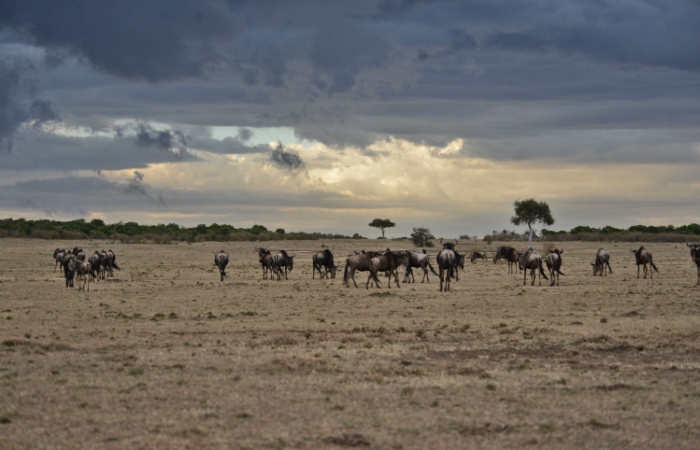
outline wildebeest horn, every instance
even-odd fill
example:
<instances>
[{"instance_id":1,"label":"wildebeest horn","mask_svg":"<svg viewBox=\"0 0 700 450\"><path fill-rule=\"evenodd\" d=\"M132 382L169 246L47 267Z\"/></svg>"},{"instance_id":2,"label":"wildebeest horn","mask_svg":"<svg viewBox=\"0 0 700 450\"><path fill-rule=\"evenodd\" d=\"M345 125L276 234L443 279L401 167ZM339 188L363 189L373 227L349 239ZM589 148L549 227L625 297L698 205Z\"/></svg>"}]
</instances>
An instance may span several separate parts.
<instances>
[{"instance_id":1,"label":"wildebeest horn","mask_svg":"<svg viewBox=\"0 0 700 450\"><path fill-rule=\"evenodd\" d=\"M455 243L455 246L458 245L458 240L454 239Z\"/></svg>"},{"instance_id":2,"label":"wildebeest horn","mask_svg":"<svg viewBox=\"0 0 700 450\"><path fill-rule=\"evenodd\" d=\"M294 258L295 256L295 254L294 254L290 256L290 258Z\"/></svg>"},{"instance_id":3,"label":"wildebeest horn","mask_svg":"<svg viewBox=\"0 0 700 450\"><path fill-rule=\"evenodd\" d=\"M629 250L633 253L636 251L633 249Z\"/></svg>"}]
</instances>

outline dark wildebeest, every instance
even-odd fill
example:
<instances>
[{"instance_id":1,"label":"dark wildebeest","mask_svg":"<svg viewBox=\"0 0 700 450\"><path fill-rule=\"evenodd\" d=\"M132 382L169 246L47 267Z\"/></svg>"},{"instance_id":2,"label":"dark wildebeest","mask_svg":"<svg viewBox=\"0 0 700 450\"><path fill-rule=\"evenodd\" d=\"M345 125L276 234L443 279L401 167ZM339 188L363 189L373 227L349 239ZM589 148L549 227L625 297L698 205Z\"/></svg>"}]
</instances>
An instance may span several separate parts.
<instances>
[{"instance_id":1,"label":"dark wildebeest","mask_svg":"<svg viewBox=\"0 0 700 450\"><path fill-rule=\"evenodd\" d=\"M599 248L595 258L595 262L590 264L593 266L593 276L597 276L600 271L600 276L606 276L606 267L610 274L614 273L613 272L609 263L610 258L610 254L605 250L603 248Z\"/></svg>"},{"instance_id":2,"label":"dark wildebeest","mask_svg":"<svg viewBox=\"0 0 700 450\"><path fill-rule=\"evenodd\" d=\"M255 247L255 251L257 251L259 255L259 261L261 264L263 272L263 280L268 278L268 271L270 275L270 279L272 279L273 273L273 258L270 251L264 248Z\"/></svg>"},{"instance_id":3,"label":"dark wildebeest","mask_svg":"<svg viewBox=\"0 0 700 450\"><path fill-rule=\"evenodd\" d=\"M502 259L506 259L509 254L509 250L513 248L511 247L505 246L501 246L496 249L496 253L493 259L493 262L496 263L500 261Z\"/></svg>"},{"instance_id":4,"label":"dark wildebeest","mask_svg":"<svg viewBox=\"0 0 700 450\"><path fill-rule=\"evenodd\" d=\"M296 256L294 255L289 256L285 250L281 250L273 256L273 268L277 276L277 280L280 281L282 272L284 269L285 280L288 280L288 270L290 273L293 269L293 258Z\"/></svg>"},{"instance_id":5,"label":"dark wildebeest","mask_svg":"<svg viewBox=\"0 0 700 450\"><path fill-rule=\"evenodd\" d=\"M101 259L101 255L99 252L95 251L88 259L91 265L91 272L90 274L93 280L96 281L98 280L100 275Z\"/></svg>"},{"instance_id":6,"label":"dark wildebeest","mask_svg":"<svg viewBox=\"0 0 700 450\"><path fill-rule=\"evenodd\" d=\"M104 281L106 273L109 271L110 261L109 257L106 251L102 250L100 254L101 277Z\"/></svg>"},{"instance_id":7,"label":"dark wildebeest","mask_svg":"<svg viewBox=\"0 0 700 450\"><path fill-rule=\"evenodd\" d=\"M219 268L220 272L220 281L223 282L226 275L225 269L229 262L229 255L223 250L215 254L215 265Z\"/></svg>"},{"instance_id":8,"label":"dark wildebeest","mask_svg":"<svg viewBox=\"0 0 700 450\"><path fill-rule=\"evenodd\" d=\"M391 288L391 278L394 277L396 286L400 288L398 273L398 268L401 266L406 266L408 263L408 257L403 253L387 251L384 254L371 258L368 263L368 269L370 273L366 284L366 288L369 288L369 283L373 280L376 284L377 287L379 287L380 282L376 274L380 272L384 272L388 273L388 287Z\"/></svg>"},{"instance_id":9,"label":"dark wildebeest","mask_svg":"<svg viewBox=\"0 0 700 450\"><path fill-rule=\"evenodd\" d=\"M424 248L421 253L413 250L406 251L406 255L408 258L408 262L405 275L403 282L406 283L415 282L415 278L413 274L412 268L421 268L424 272L422 283L427 279L429 284L429 277L428 268L432 271L434 275L438 276L437 272L433 268L429 261L429 258Z\"/></svg>"},{"instance_id":10,"label":"dark wildebeest","mask_svg":"<svg viewBox=\"0 0 700 450\"><path fill-rule=\"evenodd\" d=\"M527 271L530 270L531 280L531 286L534 286L536 275L536 270L539 269L540 278L539 279L539 284L541 287L541 278L549 280L544 272L542 264L542 258L537 252L531 249L529 249L520 254L519 261L520 266L524 269L524 285L526 285Z\"/></svg>"},{"instance_id":11,"label":"dark wildebeest","mask_svg":"<svg viewBox=\"0 0 700 450\"><path fill-rule=\"evenodd\" d=\"M644 269L644 279L648 278L647 277L647 272L648 270L651 279L653 279L653 272L647 266L648 263L658 274L658 270L653 262L652 255L643 245L637 250L631 249L631 252L634 253L638 270L638 274L637 278L639 279L640 271L640 265L643 265Z\"/></svg>"},{"instance_id":12,"label":"dark wildebeest","mask_svg":"<svg viewBox=\"0 0 700 450\"><path fill-rule=\"evenodd\" d=\"M88 262L82 261L76 258L75 255L71 255L69 261L68 265L68 269L72 272L78 275L79 292L81 290L85 291L85 286L87 283L87 291L89 291L90 276L92 271L92 265ZM83 284L81 288L81 280Z\"/></svg>"},{"instance_id":13,"label":"dark wildebeest","mask_svg":"<svg viewBox=\"0 0 700 450\"><path fill-rule=\"evenodd\" d=\"M459 270L464 270L464 266L466 258L466 254L460 254L459 252L455 251L455 255L456 261L454 269L454 273L455 281L459 282Z\"/></svg>"},{"instance_id":14,"label":"dark wildebeest","mask_svg":"<svg viewBox=\"0 0 700 450\"><path fill-rule=\"evenodd\" d=\"M76 257L74 258L81 261L85 261L86 256L82 249L77 247L75 247L72 252L72 254Z\"/></svg>"},{"instance_id":15,"label":"dark wildebeest","mask_svg":"<svg viewBox=\"0 0 700 450\"><path fill-rule=\"evenodd\" d=\"M120 270L120 267L116 263L116 257L113 251L110 249L105 252L104 249L101 254L101 264L103 267L103 277L106 271L110 277L114 277L113 270L114 269Z\"/></svg>"},{"instance_id":16,"label":"dark wildebeest","mask_svg":"<svg viewBox=\"0 0 700 450\"><path fill-rule=\"evenodd\" d=\"M358 287L354 277L356 271L362 272L369 271L369 261L376 256L380 256L380 252L365 252L363 249L362 253L357 253L354 255L350 256L346 259L346 263L343 280L343 284L349 287L349 280L351 278L356 288Z\"/></svg>"},{"instance_id":17,"label":"dark wildebeest","mask_svg":"<svg viewBox=\"0 0 700 450\"><path fill-rule=\"evenodd\" d=\"M553 248L547 256L545 261L551 278L550 282L550 286L554 286L556 280L556 286L559 286L559 275L565 275L560 270L562 264L562 260L561 255L564 250L554 249Z\"/></svg>"},{"instance_id":18,"label":"dark wildebeest","mask_svg":"<svg viewBox=\"0 0 700 450\"><path fill-rule=\"evenodd\" d=\"M687 243L687 245L690 249L691 260L696 264L697 268L697 275L698 279L697 284L700 285L700 243L692 243L694 244Z\"/></svg>"},{"instance_id":19,"label":"dark wildebeest","mask_svg":"<svg viewBox=\"0 0 700 450\"><path fill-rule=\"evenodd\" d=\"M485 252L473 252L471 258L471 263L475 263L476 260L479 259L483 260L485 263L487 260L487 258Z\"/></svg>"},{"instance_id":20,"label":"dark wildebeest","mask_svg":"<svg viewBox=\"0 0 700 450\"><path fill-rule=\"evenodd\" d=\"M73 253L69 250L63 254L61 261L63 273L65 277L66 287L74 287L74 272L69 268L69 264Z\"/></svg>"},{"instance_id":21,"label":"dark wildebeest","mask_svg":"<svg viewBox=\"0 0 700 450\"><path fill-rule=\"evenodd\" d=\"M499 248L494 259L494 263L498 262L501 259L505 259L508 263L508 273L515 273L515 268L518 263L519 257L519 252L515 248L507 246L499 247Z\"/></svg>"},{"instance_id":22,"label":"dark wildebeest","mask_svg":"<svg viewBox=\"0 0 700 450\"><path fill-rule=\"evenodd\" d=\"M450 290L450 281L454 274L455 267L458 262L457 254L452 248L444 247L438 254L436 258L436 262L439 268L440 287L440 291L443 292L443 284L444 286L444 291ZM446 245L451 245L454 247L451 243Z\"/></svg>"},{"instance_id":23,"label":"dark wildebeest","mask_svg":"<svg viewBox=\"0 0 700 450\"><path fill-rule=\"evenodd\" d=\"M331 278L335 278L336 274L337 266L334 265L334 261L332 252L328 249L324 249L323 251L320 251L314 254L312 258L313 267L312 272L312 279L315 278L315 272L318 271L321 279L327 277L329 272ZM325 267L325 273L320 272L322 267Z\"/></svg>"},{"instance_id":24,"label":"dark wildebeest","mask_svg":"<svg viewBox=\"0 0 700 450\"><path fill-rule=\"evenodd\" d=\"M60 265L61 269L62 272L63 268L63 265L61 264L63 257L65 253L65 249L62 249L56 248L53 255L55 261L54 274L56 270L56 267Z\"/></svg>"}]
</instances>

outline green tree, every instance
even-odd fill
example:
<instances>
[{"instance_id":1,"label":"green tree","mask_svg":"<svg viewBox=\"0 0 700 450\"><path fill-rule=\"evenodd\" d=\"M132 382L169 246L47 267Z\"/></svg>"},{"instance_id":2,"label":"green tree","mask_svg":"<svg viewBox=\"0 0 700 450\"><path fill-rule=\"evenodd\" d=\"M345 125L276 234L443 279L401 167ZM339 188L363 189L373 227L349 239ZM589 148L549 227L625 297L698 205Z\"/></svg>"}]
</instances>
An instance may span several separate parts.
<instances>
[{"instance_id":1,"label":"green tree","mask_svg":"<svg viewBox=\"0 0 700 450\"><path fill-rule=\"evenodd\" d=\"M413 228L413 232L411 235L411 240L416 247L433 247L434 243L430 240L435 238L430 232L430 230L426 228L421 227L419 228Z\"/></svg>"},{"instance_id":2,"label":"green tree","mask_svg":"<svg viewBox=\"0 0 700 450\"><path fill-rule=\"evenodd\" d=\"M391 221L392 220L386 219L379 219L377 218L372 221L369 225L371 227L380 228L382 232L382 239L385 239L384 231L387 228L395 227L396 224Z\"/></svg>"},{"instance_id":3,"label":"green tree","mask_svg":"<svg viewBox=\"0 0 700 450\"><path fill-rule=\"evenodd\" d=\"M528 245L528 249L531 249L531 244L533 232L532 225L536 223L540 223L549 226L551 226L555 221L551 214L549 205L545 202L538 202L534 199L521 200L523 201L517 200L514 203L515 216L511 217L511 222L515 225L527 225L529 229Z\"/></svg>"}]
</instances>

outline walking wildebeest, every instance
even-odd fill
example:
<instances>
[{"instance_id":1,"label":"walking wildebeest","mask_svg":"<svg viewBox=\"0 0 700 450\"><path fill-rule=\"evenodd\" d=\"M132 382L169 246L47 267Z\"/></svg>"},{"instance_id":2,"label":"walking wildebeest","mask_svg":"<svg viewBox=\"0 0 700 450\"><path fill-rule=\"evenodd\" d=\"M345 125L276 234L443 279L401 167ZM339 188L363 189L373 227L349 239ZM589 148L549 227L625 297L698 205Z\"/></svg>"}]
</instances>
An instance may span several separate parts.
<instances>
[{"instance_id":1,"label":"walking wildebeest","mask_svg":"<svg viewBox=\"0 0 700 450\"><path fill-rule=\"evenodd\" d=\"M285 280L288 280L288 270L290 273L293 269L293 258L296 256L294 255L289 256L285 250L281 250L273 256L273 268L278 277L277 280L280 281L283 268L284 268Z\"/></svg>"},{"instance_id":2,"label":"walking wildebeest","mask_svg":"<svg viewBox=\"0 0 700 450\"><path fill-rule=\"evenodd\" d=\"M438 254L436 258L436 262L439 268L440 287L440 291L443 292L443 283L444 285L444 291L450 290L450 281L453 276L456 265L458 261L456 252L453 249L445 247ZM451 243L446 245L452 245Z\"/></svg>"},{"instance_id":3,"label":"walking wildebeest","mask_svg":"<svg viewBox=\"0 0 700 450\"><path fill-rule=\"evenodd\" d=\"M56 267L60 265L61 269L62 272L63 268L62 261L64 254L65 256L65 249L62 249L56 248L53 255L55 261L54 274L56 270Z\"/></svg>"},{"instance_id":4,"label":"walking wildebeest","mask_svg":"<svg viewBox=\"0 0 700 450\"><path fill-rule=\"evenodd\" d=\"M370 273L366 285L367 290L369 287L369 283L373 280L379 289L380 282L376 274L379 272L384 272L388 273L388 287L391 288L391 278L394 277L397 287L400 287L398 275L398 268L401 266L406 266L408 263L408 258L405 254L401 253L392 252L388 250L382 255L371 258L368 263L368 268Z\"/></svg>"},{"instance_id":5,"label":"walking wildebeest","mask_svg":"<svg viewBox=\"0 0 700 450\"><path fill-rule=\"evenodd\" d=\"M700 285L700 243L695 243L691 244L687 242L687 245L690 249L691 260L696 264L697 268L697 273L698 279L697 284Z\"/></svg>"},{"instance_id":6,"label":"walking wildebeest","mask_svg":"<svg viewBox=\"0 0 700 450\"><path fill-rule=\"evenodd\" d=\"M606 267L608 272L613 275L613 272L609 263L610 258L610 254L605 250L603 248L599 248L595 258L595 262L590 264L593 266L593 276L597 276L600 271L600 276L606 276Z\"/></svg>"},{"instance_id":7,"label":"walking wildebeest","mask_svg":"<svg viewBox=\"0 0 700 450\"><path fill-rule=\"evenodd\" d=\"M336 274L337 266L334 265L334 261L332 252L328 249L324 249L323 251L320 251L314 254L312 258L313 267L312 272L312 279L315 278L315 272L318 271L321 279L328 276L329 271L330 273L330 277L335 278ZM321 267L325 267L325 273L321 273Z\"/></svg>"},{"instance_id":8,"label":"walking wildebeest","mask_svg":"<svg viewBox=\"0 0 700 450\"><path fill-rule=\"evenodd\" d=\"M376 256L380 256L380 252L365 252L363 249L362 253L357 253L348 257L346 260L346 264L344 272L343 284L349 287L349 280L351 278L356 288L358 287L354 277L356 271L362 272L369 271L369 261Z\"/></svg>"},{"instance_id":9,"label":"walking wildebeest","mask_svg":"<svg viewBox=\"0 0 700 450\"><path fill-rule=\"evenodd\" d=\"M559 286L559 275L565 275L560 270L562 264L562 260L561 255L564 250L554 249L553 248L547 256L545 261L551 278L550 282L550 286L554 286L556 280L556 286Z\"/></svg>"},{"instance_id":10,"label":"walking wildebeest","mask_svg":"<svg viewBox=\"0 0 700 450\"><path fill-rule=\"evenodd\" d=\"M93 280L95 281L99 280L101 263L102 258L99 252L95 251L88 259L91 265L91 270L90 274Z\"/></svg>"},{"instance_id":11,"label":"walking wildebeest","mask_svg":"<svg viewBox=\"0 0 700 450\"><path fill-rule=\"evenodd\" d=\"M223 282L226 275L225 269L229 261L229 255L223 250L215 254L215 265L219 268L220 272L220 281Z\"/></svg>"},{"instance_id":12,"label":"walking wildebeest","mask_svg":"<svg viewBox=\"0 0 700 450\"><path fill-rule=\"evenodd\" d=\"M541 278L549 280L544 272L542 264L542 259L538 252L531 249L529 249L519 255L519 263L522 267L524 271L524 285L526 285L527 271L530 270L531 280L531 286L534 286L536 275L536 270L539 269L540 278L539 279L539 284L541 287Z\"/></svg>"},{"instance_id":13,"label":"walking wildebeest","mask_svg":"<svg viewBox=\"0 0 700 450\"><path fill-rule=\"evenodd\" d=\"M487 260L487 258L485 252L476 252L476 251L472 253L471 259L471 263L475 263L476 260L479 259L483 260L485 263Z\"/></svg>"},{"instance_id":14,"label":"walking wildebeest","mask_svg":"<svg viewBox=\"0 0 700 450\"><path fill-rule=\"evenodd\" d=\"M261 264L263 272L263 275L262 279L264 280L268 278L268 271L272 280L273 272L273 257L270 251L264 248L255 247L255 251L257 251L259 255L259 261Z\"/></svg>"},{"instance_id":15,"label":"walking wildebeest","mask_svg":"<svg viewBox=\"0 0 700 450\"><path fill-rule=\"evenodd\" d=\"M644 279L648 278L647 277L647 272L648 270L651 279L653 279L653 274L652 270L647 268L648 263L658 274L658 270L653 262L652 255L643 245L637 250L631 249L631 252L634 253L638 270L638 274L637 278L639 279L640 271L640 265L643 265L644 269Z\"/></svg>"},{"instance_id":16,"label":"walking wildebeest","mask_svg":"<svg viewBox=\"0 0 700 450\"><path fill-rule=\"evenodd\" d=\"M72 252L72 254L76 257L74 258L81 261L85 261L86 256L82 249L77 247L75 247Z\"/></svg>"},{"instance_id":17,"label":"walking wildebeest","mask_svg":"<svg viewBox=\"0 0 700 450\"><path fill-rule=\"evenodd\" d=\"M82 261L76 258L75 255L71 255L68 265L69 270L74 273L78 275L79 292L81 290L85 291L85 286L87 283L87 291L89 291L90 276L92 271L92 265L88 262ZM83 282L82 287L81 286L81 281Z\"/></svg>"},{"instance_id":18,"label":"walking wildebeest","mask_svg":"<svg viewBox=\"0 0 700 450\"><path fill-rule=\"evenodd\" d=\"M72 252L68 249L63 255L61 262L66 283L66 287L74 287L74 272L69 268L69 264L72 256Z\"/></svg>"},{"instance_id":19,"label":"walking wildebeest","mask_svg":"<svg viewBox=\"0 0 700 450\"><path fill-rule=\"evenodd\" d=\"M408 258L408 262L405 275L403 282L406 283L415 282L415 278L413 274L412 268L421 268L424 272L422 283L427 279L429 284L429 277L428 268L432 271L434 275L438 276L438 275L430 264L428 256L424 248L421 253L413 250L406 251L406 255Z\"/></svg>"},{"instance_id":20,"label":"walking wildebeest","mask_svg":"<svg viewBox=\"0 0 700 450\"><path fill-rule=\"evenodd\" d=\"M104 281L106 273L111 269L109 269L110 263L110 259L106 251L102 250L99 255L100 255L100 257L101 277Z\"/></svg>"}]
</instances>

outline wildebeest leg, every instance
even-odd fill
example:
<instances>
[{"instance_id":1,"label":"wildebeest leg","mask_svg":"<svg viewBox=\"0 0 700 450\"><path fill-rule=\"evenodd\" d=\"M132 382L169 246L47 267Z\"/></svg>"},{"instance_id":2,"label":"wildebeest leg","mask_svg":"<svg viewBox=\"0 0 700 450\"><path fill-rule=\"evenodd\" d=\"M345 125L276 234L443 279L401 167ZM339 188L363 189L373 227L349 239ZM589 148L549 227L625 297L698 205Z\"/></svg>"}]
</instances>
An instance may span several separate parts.
<instances>
[{"instance_id":1,"label":"wildebeest leg","mask_svg":"<svg viewBox=\"0 0 700 450\"><path fill-rule=\"evenodd\" d=\"M443 290L443 282L444 272L444 268L440 267L439 269L440 269L439 273L440 285L439 291L442 292Z\"/></svg>"},{"instance_id":2,"label":"wildebeest leg","mask_svg":"<svg viewBox=\"0 0 700 450\"><path fill-rule=\"evenodd\" d=\"M349 276L352 280L354 284L355 287L358 288L358 286L354 277L355 273L355 268L350 268L350 271Z\"/></svg>"},{"instance_id":3,"label":"wildebeest leg","mask_svg":"<svg viewBox=\"0 0 700 450\"><path fill-rule=\"evenodd\" d=\"M424 275L422 279L422 282L423 284L427 277L428 284L429 282L429 270L428 272L427 268L423 268L424 272ZM415 278L414 281L415 283Z\"/></svg>"}]
</instances>

